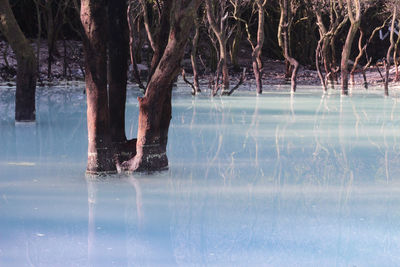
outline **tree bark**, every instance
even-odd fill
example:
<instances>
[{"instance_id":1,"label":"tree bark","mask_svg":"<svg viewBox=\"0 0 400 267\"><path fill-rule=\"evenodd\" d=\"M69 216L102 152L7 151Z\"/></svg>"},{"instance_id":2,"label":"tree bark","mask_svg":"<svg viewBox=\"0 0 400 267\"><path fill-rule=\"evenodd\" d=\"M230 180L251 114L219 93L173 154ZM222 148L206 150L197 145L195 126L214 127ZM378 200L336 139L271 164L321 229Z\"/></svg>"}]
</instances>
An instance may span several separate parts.
<instances>
[{"instance_id":1,"label":"tree bark","mask_svg":"<svg viewBox=\"0 0 400 267\"><path fill-rule=\"evenodd\" d=\"M384 92L385 96L388 96L389 94L389 75L391 63L390 61L391 53L395 45L394 38L394 28L396 20L397 14L397 5L395 5L394 8L393 12L392 17L390 36L390 45L387 51L387 53L385 61L385 70L386 70L384 82Z\"/></svg>"},{"instance_id":2,"label":"tree bark","mask_svg":"<svg viewBox=\"0 0 400 267\"><path fill-rule=\"evenodd\" d=\"M282 50L283 48L283 53L286 60L290 65L292 67L291 80L291 92L295 92L296 91L297 83L297 73L299 66L299 64L297 60L290 55L289 46L290 46L289 41L289 26L291 18L288 17L292 15L288 13L291 11L289 10L290 4L289 0L280 0L281 16L280 23L279 25L280 31L279 31L282 35L280 42L279 40L280 45L283 45Z\"/></svg>"},{"instance_id":3,"label":"tree bark","mask_svg":"<svg viewBox=\"0 0 400 267\"><path fill-rule=\"evenodd\" d=\"M108 39L108 74L109 96L110 121L111 137L113 143L126 143L125 124L125 114L126 92L127 85L128 57L128 28L126 12L127 9L126 0L114 0L109 2L108 7L108 30L109 34Z\"/></svg>"},{"instance_id":4,"label":"tree bark","mask_svg":"<svg viewBox=\"0 0 400 267\"><path fill-rule=\"evenodd\" d=\"M343 47L341 61L341 85L342 89L341 94L344 95L348 95L348 63L354 38L359 28L361 20L361 8L359 0L355 0L355 6L356 12L355 17L352 10L352 5L350 0L347 0L347 7L349 18L351 23L348 32L345 43Z\"/></svg>"},{"instance_id":5,"label":"tree bark","mask_svg":"<svg viewBox=\"0 0 400 267\"><path fill-rule=\"evenodd\" d=\"M252 63L253 71L255 76L257 89L257 94L262 94L262 75L261 71L262 67L261 54L264 41L264 22L265 18L264 13L264 7L266 3L266 1L262 0L258 0L256 1L258 12L258 21L257 40L257 44L252 53Z\"/></svg>"},{"instance_id":6,"label":"tree bark","mask_svg":"<svg viewBox=\"0 0 400 267\"><path fill-rule=\"evenodd\" d=\"M202 0L191 0L183 9L179 1L175 1L171 13L171 27L169 32L168 43L147 87L144 97L139 97L139 114L138 131L135 157L127 161L122 164L123 169L129 171L155 171L164 169L168 167L168 159L166 153L169 126L171 118L171 98L172 84L180 71L180 63L184 53L184 49L193 20L195 13Z\"/></svg>"},{"instance_id":7,"label":"tree bark","mask_svg":"<svg viewBox=\"0 0 400 267\"><path fill-rule=\"evenodd\" d=\"M227 50L226 46L227 44L227 40L225 22L227 18L227 14L219 14L221 18L218 18L219 22L219 27L214 13L216 3L213 3L212 0L206 0L206 7L207 19L209 23L212 30L216 36L219 44L219 63L221 64L222 72L222 90L221 95L229 94L229 86L230 86L228 65L227 64ZM218 3L219 8L221 8L221 13L225 12L225 8Z\"/></svg>"},{"instance_id":8,"label":"tree bark","mask_svg":"<svg viewBox=\"0 0 400 267\"><path fill-rule=\"evenodd\" d=\"M33 48L32 48L19 27L9 4L8 0L0 0L0 29L12 48L17 58L17 72L16 95L15 116L15 120L19 122L35 121L35 95L37 75L36 68L37 70L36 60Z\"/></svg>"},{"instance_id":9,"label":"tree bark","mask_svg":"<svg viewBox=\"0 0 400 267\"><path fill-rule=\"evenodd\" d=\"M201 92L199 84L198 72L197 63L197 50L200 33L200 27L198 19L200 18L195 18L194 22L195 24L195 34L192 41L191 61L192 68L193 72L193 86L192 95L195 95Z\"/></svg>"},{"instance_id":10,"label":"tree bark","mask_svg":"<svg viewBox=\"0 0 400 267\"><path fill-rule=\"evenodd\" d=\"M81 20L85 32L84 41L84 45L86 74L85 76L87 99L88 148L88 155L87 174L107 174L116 172L116 167L113 161L113 157L110 130L110 116L108 100L107 83L107 35L105 34L107 27L107 15L105 7L106 1L104 0L97 1L93 0L81 0Z\"/></svg>"}]
</instances>

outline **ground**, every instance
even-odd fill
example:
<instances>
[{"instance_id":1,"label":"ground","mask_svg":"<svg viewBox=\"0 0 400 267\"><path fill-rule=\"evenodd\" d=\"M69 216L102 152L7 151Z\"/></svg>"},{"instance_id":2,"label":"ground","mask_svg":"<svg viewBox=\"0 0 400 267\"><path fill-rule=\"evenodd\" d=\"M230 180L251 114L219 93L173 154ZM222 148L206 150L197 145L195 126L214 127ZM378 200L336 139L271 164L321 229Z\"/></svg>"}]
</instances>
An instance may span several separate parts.
<instances>
[{"instance_id":1,"label":"ground","mask_svg":"<svg viewBox=\"0 0 400 267\"><path fill-rule=\"evenodd\" d=\"M46 40L42 40L40 44L39 65L39 85L55 85L71 81L82 81L84 77L84 67L82 46L80 42L70 40L57 42L57 49L52 66L51 78L47 74L47 67L48 53ZM12 86L15 84L16 72L16 62L14 54L11 49L5 41L0 41L0 83ZM285 63L281 60L264 59L263 80L264 85L280 85L290 83L285 77ZM298 85L319 85L320 81L316 71L301 65L298 75ZM246 67L247 79L245 83L252 82L253 77L250 58L246 57L250 51L242 51L239 54L239 62L241 66ZM372 66L367 71L367 78L369 83L375 85L382 83L382 78L378 71L376 66ZM361 72L357 72L355 76L356 85L362 85L363 83ZM184 68L187 69L188 76L190 76L191 70L190 60L186 59L183 64ZM139 70L145 72L146 67L146 63L139 64ZM208 80L209 74L203 74L201 78ZM391 68L391 78L394 78L395 69ZM129 83L134 83L132 75L130 75ZM32 45L36 54L36 41ZM237 73L232 72L233 76L238 76L241 71ZM232 84L235 84L235 77L233 77ZM381 72L385 70L380 66Z\"/></svg>"}]
</instances>

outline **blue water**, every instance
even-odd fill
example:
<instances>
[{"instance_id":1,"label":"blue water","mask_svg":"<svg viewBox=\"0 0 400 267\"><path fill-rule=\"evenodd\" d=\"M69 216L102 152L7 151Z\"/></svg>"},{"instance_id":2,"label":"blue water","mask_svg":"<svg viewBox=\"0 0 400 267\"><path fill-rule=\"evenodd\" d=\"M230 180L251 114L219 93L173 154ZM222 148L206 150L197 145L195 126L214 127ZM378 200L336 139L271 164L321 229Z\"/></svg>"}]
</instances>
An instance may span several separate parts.
<instances>
[{"instance_id":1,"label":"blue water","mask_svg":"<svg viewBox=\"0 0 400 267\"><path fill-rule=\"evenodd\" d=\"M211 99L206 96L191 98L188 90L175 92L173 103L173 117L169 134L168 154L170 167L168 171L145 175L115 176L94 180L85 178L87 151L86 106L82 87L67 87L39 88L37 100L37 124L17 125L13 122L14 90L4 87L0 88L0 239L0 266L400 266L400 106L397 94L385 99L381 91L355 91L352 96L343 98L336 92L323 97L317 88L299 88L299 93L291 96L286 88L279 90L272 88L257 98L250 92L238 92L235 96ZM130 89L127 110L127 133L130 138L136 136L138 107L135 92Z\"/></svg>"}]
</instances>

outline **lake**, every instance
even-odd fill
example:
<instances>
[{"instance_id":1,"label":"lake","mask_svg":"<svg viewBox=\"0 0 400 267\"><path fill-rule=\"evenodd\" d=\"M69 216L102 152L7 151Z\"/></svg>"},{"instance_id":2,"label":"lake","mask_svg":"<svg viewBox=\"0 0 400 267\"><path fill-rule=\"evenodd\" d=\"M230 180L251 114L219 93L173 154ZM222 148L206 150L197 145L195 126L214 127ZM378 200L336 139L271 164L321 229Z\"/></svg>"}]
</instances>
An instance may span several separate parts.
<instances>
[{"instance_id":1,"label":"lake","mask_svg":"<svg viewBox=\"0 0 400 267\"><path fill-rule=\"evenodd\" d=\"M37 88L37 124L14 124L14 90L6 87L0 87L0 244L0 266L400 266L400 99L394 91L391 97L384 98L382 89L354 90L351 97L341 97L338 90L324 96L318 88L300 87L295 95L290 95L288 86L268 88L260 97L246 90L235 92L235 96L211 98L205 95L194 98L187 87L174 91L173 118L170 127L168 149L169 171L149 174L118 175L93 179L85 177L87 154L86 99L81 85L66 87ZM126 133L131 138L136 136L138 109L135 90L131 88L128 95Z\"/></svg>"}]
</instances>

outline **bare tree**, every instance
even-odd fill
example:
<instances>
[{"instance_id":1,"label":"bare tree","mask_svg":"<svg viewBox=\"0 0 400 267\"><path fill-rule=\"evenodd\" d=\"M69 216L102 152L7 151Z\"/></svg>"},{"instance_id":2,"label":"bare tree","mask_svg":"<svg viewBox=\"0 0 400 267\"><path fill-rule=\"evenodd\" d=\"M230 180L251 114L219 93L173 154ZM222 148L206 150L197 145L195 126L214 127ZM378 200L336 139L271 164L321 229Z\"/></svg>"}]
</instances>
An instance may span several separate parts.
<instances>
[{"instance_id":1,"label":"bare tree","mask_svg":"<svg viewBox=\"0 0 400 267\"><path fill-rule=\"evenodd\" d=\"M206 9L208 22L210 26L218 41L219 47L219 60L217 70L218 73L220 67L222 71L222 90L221 95L228 94L230 85L229 76L228 66L227 61L227 43L229 35L227 21L229 13L228 12L228 7L227 0L215 1L217 0L206 0ZM218 78L216 83L216 87L218 91Z\"/></svg>"},{"instance_id":2,"label":"bare tree","mask_svg":"<svg viewBox=\"0 0 400 267\"><path fill-rule=\"evenodd\" d=\"M292 23L293 13L294 13L293 9L293 5L292 1L288 0L279 0L280 12L280 18L278 34L278 38L279 44L283 52L285 59L290 65L292 69L291 80L291 92L295 92L297 85L297 73L299 66L299 64L297 60L291 56L290 49L290 28Z\"/></svg>"},{"instance_id":3,"label":"bare tree","mask_svg":"<svg viewBox=\"0 0 400 267\"><path fill-rule=\"evenodd\" d=\"M349 59L354 38L359 28L361 21L361 5L360 0L346 0L347 13L350 21L350 25L345 42L343 46L341 58L341 88L342 86L341 95L348 95L348 63Z\"/></svg>"},{"instance_id":4,"label":"bare tree","mask_svg":"<svg viewBox=\"0 0 400 267\"><path fill-rule=\"evenodd\" d=\"M237 22L242 22L245 26L248 41L252 48L252 63L253 71L256 81L257 90L257 94L262 94L262 64L261 55L265 37L264 34L265 8L268 0L257 0L254 2L250 1L230 0L231 4L234 8L233 15ZM257 13L257 32L256 41L252 40L254 39L250 31L250 27L252 16L247 20L239 16L242 12L241 9L247 8L250 4L252 7L252 15Z\"/></svg>"},{"instance_id":5,"label":"bare tree","mask_svg":"<svg viewBox=\"0 0 400 267\"><path fill-rule=\"evenodd\" d=\"M10 6L8 0L0 0L0 30L6 38L17 58L17 75L16 94L15 117L15 121L35 121L35 95L37 76L37 69L36 58L33 49L26 38L18 25Z\"/></svg>"},{"instance_id":6,"label":"bare tree","mask_svg":"<svg viewBox=\"0 0 400 267\"><path fill-rule=\"evenodd\" d=\"M385 61L384 59L386 74L385 72L384 81L384 92L385 96L389 96L389 75L391 63L391 58L393 55L393 61L396 61L395 54L392 55L392 52L396 45L396 43L394 39L394 35L396 23L399 17L400 17L399 14L400 4L398 1L394 0L392 1L388 1L386 4L386 8L389 10L391 18L390 31L390 35L389 33L390 39L390 45L387 51Z\"/></svg>"}]
</instances>

